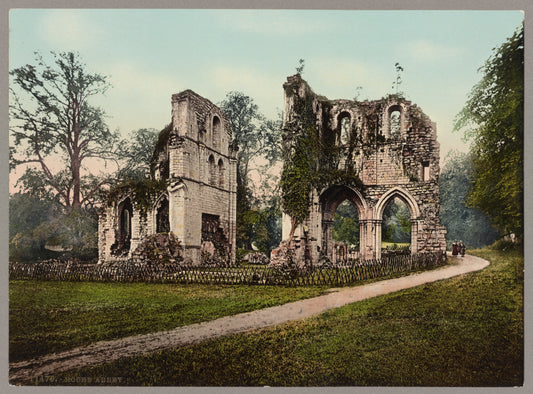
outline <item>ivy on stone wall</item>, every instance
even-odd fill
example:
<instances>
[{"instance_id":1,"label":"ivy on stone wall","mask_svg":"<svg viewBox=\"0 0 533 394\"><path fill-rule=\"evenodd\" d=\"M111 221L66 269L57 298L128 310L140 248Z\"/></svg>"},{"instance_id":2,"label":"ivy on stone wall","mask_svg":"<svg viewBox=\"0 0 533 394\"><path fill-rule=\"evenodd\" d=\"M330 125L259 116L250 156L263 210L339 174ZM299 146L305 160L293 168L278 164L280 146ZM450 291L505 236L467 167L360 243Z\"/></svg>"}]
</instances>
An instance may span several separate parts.
<instances>
[{"instance_id":1,"label":"ivy on stone wall","mask_svg":"<svg viewBox=\"0 0 533 394\"><path fill-rule=\"evenodd\" d=\"M166 180L160 180L144 179L142 180L131 180L116 186L109 191L107 198L107 203L109 207L121 197L129 194L131 196L133 206L144 216L146 216L147 212L151 209L156 200L161 194L167 190L167 184Z\"/></svg>"}]
</instances>

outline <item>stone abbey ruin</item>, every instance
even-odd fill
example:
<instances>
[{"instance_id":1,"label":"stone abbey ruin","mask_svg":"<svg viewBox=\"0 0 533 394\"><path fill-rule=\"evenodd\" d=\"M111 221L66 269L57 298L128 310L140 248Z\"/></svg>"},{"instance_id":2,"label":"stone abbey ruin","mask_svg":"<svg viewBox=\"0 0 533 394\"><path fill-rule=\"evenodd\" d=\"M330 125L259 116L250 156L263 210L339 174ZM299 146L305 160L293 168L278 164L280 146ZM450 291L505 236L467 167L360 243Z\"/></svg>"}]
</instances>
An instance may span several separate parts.
<instances>
[{"instance_id":1,"label":"stone abbey ruin","mask_svg":"<svg viewBox=\"0 0 533 394\"><path fill-rule=\"evenodd\" d=\"M307 83L298 75L294 75L284 84L285 102L283 125L283 147L285 159L290 161L299 144L306 143L311 146L306 153L309 178L313 179L309 192L307 215L297 228L292 229L292 219L288 214L283 215L282 238L287 241L294 229L294 241L298 260L309 259L316 262L322 256L326 256L332 261L336 260L332 231L334 214L339 205L347 199L357 208L360 229L359 256L363 259L380 258L383 215L386 206L394 198L400 198L409 208L411 225L411 254L444 251L446 247L445 237L446 231L439 218L440 200L438 179L439 175L439 145L437 141L436 126L416 105L400 97L392 95L380 100L372 101L330 100L314 93Z\"/></svg>"},{"instance_id":2,"label":"stone abbey ruin","mask_svg":"<svg viewBox=\"0 0 533 394\"><path fill-rule=\"evenodd\" d=\"M298 73L288 78L283 86L285 93L285 107L283 123L283 148L285 164L289 166L300 143L307 143L306 162L310 186L306 197L302 198L307 214L298 222L285 212L282 219L282 237L285 243L290 238L297 261L317 261L321 258L337 259L338 248L332 237L333 217L338 205L347 200L358 209L360 242L357 256L366 259L380 259L383 215L386 206L395 198L401 199L409 209L411 226L411 254L445 251L445 229L439 221L439 147L436 134L436 125L415 105L401 97L392 95L377 101L330 100L314 93ZM99 219L99 262L109 262L130 259L144 241L155 234L166 233L180 241L184 259L195 264L201 264L207 256L214 255L229 262L235 262L236 249L237 149L226 115L215 105L190 90L172 95L172 122L161 132L152 158L150 180L142 186L126 185L113 188Z\"/></svg>"},{"instance_id":3,"label":"stone abbey ruin","mask_svg":"<svg viewBox=\"0 0 533 394\"><path fill-rule=\"evenodd\" d=\"M149 236L158 233L172 233L181 243L184 258L195 263L200 263L202 251L213 254L218 253L220 258L228 258L234 262L236 239L236 164L237 147L233 142L228 120L220 108L190 90L172 96L172 123L161 132L151 160L151 181L142 188L126 185L113 191L99 219L99 262L121 260L132 257L137 247Z\"/></svg>"}]
</instances>

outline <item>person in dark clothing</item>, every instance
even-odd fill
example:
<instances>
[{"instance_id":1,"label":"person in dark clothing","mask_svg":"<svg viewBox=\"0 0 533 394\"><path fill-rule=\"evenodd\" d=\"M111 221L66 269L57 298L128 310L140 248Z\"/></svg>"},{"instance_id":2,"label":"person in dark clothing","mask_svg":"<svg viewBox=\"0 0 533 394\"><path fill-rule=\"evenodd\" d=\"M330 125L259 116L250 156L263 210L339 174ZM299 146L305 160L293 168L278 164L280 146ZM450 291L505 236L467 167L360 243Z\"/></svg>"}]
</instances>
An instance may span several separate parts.
<instances>
[{"instance_id":1,"label":"person in dark clothing","mask_svg":"<svg viewBox=\"0 0 533 394\"><path fill-rule=\"evenodd\" d=\"M456 241L454 241L452 245L452 254L453 256L457 256L458 254L458 245Z\"/></svg>"},{"instance_id":2,"label":"person in dark clothing","mask_svg":"<svg viewBox=\"0 0 533 394\"><path fill-rule=\"evenodd\" d=\"M462 257L464 257L466 248L463 242L461 241L460 241L458 246L458 250Z\"/></svg>"}]
</instances>

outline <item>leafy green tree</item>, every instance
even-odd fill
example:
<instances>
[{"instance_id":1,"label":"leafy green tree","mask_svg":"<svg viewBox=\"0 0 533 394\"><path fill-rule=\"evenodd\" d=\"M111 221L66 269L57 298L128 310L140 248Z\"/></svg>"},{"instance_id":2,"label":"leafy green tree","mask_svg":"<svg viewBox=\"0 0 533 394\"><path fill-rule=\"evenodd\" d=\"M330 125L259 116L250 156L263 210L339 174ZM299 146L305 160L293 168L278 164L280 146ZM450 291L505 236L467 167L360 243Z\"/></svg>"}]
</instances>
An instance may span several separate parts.
<instances>
[{"instance_id":1,"label":"leafy green tree","mask_svg":"<svg viewBox=\"0 0 533 394\"><path fill-rule=\"evenodd\" d=\"M252 98L241 92L231 92L226 95L226 99L222 101L219 105L229 119L234 138L238 145L239 149L237 157L239 170L242 177L243 184L247 187L250 180L251 163L261 157L273 165L280 157L281 131L281 120L268 120L259 112L259 108Z\"/></svg>"},{"instance_id":2,"label":"leafy green tree","mask_svg":"<svg viewBox=\"0 0 533 394\"><path fill-rule=\"evenodd\" d=\"M234 138L238 145L239 149L237 157L238 161L237 176L237 242L240 247L250 249L251 244L254 240L256 245L263 245L262 250L267 251L277 235L271 231L276 231L273 224L276 220L268 215L266 220L263 211L272 212L276 211L265 202L269 199L267 195L254 196L253 189L252 171L258 169L264 177L268 173L267 168L275 165L280 156L281 128L281 120L268 120L261 114L257 105L252 98L240 92L230 92L219 105L228 117ZM262 167L257 162L262 160L269 162L267 166Z\"/></svg>"},{"instance_id":3,"label":"leafy green tree","mask_svg":"<svg viewBox=\"0 0 533 394\"><path fill-rule=\"evenodd\" d=\"M332 235L334 240L352 245L359 245L359 229L358 212L354 205L346 201L341 203L337 209L334 216L333 231Z\"/></svg>"},{"instance_id":4,"label":"leafy green tree","mask_svg":"<svg viewBox=\"0 0 533 394\"><path fill-rule=\"evenodd\" d=\"M105 93L109 86L106 76L89 73L77 54L70 53L53 53L54 61L52 65L47 64L40 55L36 53L36 63L13 69L10 73L10 133L13 144L10 149L10 168L29 164L22 182L25 190L39 189L39 193L55 194L59 203L65 207L78 209L91 200L106 180L102 179L95 183L95 177L85 180L83 172L90 172L83 166L88 159L115 159L114 147L118 137L116 133L110 132L105 122L103 110L90 104L90 100ZM63 163L60 169L56 170L51 164ZM90 188L83 191L84 186Z\"/></svg>"},{"instance_id":5,"label":"leafy green tree","mask_svg":"<svg viewBox=\"0 0 533 394\"><path fill-rule=\"evenodd\" d=\"M9 252L10 260L28 260L32 261L65 255L87 259L95 258L97 254L97 224L98 218L96 209L84 207L76 209L71 209L65 213L63 208L54 201L47 201L28 193L14 193L9 200L10 217L9 228L10 232L9 241ZM63 253L53 252L46 248L56 246Z\"/></svg>"},{"instance_id":6,"label":"leafy green tree","mask_svg":"<svg viewBox=\"0 0 533 394\"><path fill-rule=\"evenodd\" d=\"M158 139L159 133L156 129L149 129L143 128L131 132L127 139L123 140L118 149L117 153L121 166L117 173L118 180L139 180L147 178L150 173L150 163L154 149Z\"/></svg>"},{"instance_id":7,"label":"leafy green tree","mask_svg":"<svg viewBox=\"0 0 533 394\"><path fill-rule=\"evenodd\" d=\"M523 25L510 38L499 47L494 49L494 53L479 70L483 73L481 80L474 86L464 107L455 119L454 130L464 130L465 139L472 141L471 150L471 159L473 167L472 186L467 198L468 205L479 209L490 217L492 223L504 234L513 233L520 237L523 232L523 165L524 123L524 34Z\"/></svg>"},{"instance_id":8,"label":"leafy green tree","mask_svg":"<svg viewBox=\"0 0 533 394\"><path fill-rule=\"evenodd\" d=\"M469 247L481 247L492 244L498 237L498 231L493 227L485 214L475 208L469 208L466 204L466 198L470 190L473 173L473 168L470 154L467 154L456 151L451 151L446 158L446 161L439 178L440 194L441 201L440 216L442 223L447 228L447 237L448 243L461 240Z\"/></svg>"},{"instance_id":9,"label":"leafy green tree","mask_svg":"<svg viewBox=\"0 0 533 394\"><path fill-rule=\"evenodd\" d=\"M392 242L405 243L410 242L411 225L410 218L410 213L408 208L404 202L399 199L393 199L387 206L384 211L383 215L382 236L382 240L386 242Z\"/></svg>"}]
</instances>

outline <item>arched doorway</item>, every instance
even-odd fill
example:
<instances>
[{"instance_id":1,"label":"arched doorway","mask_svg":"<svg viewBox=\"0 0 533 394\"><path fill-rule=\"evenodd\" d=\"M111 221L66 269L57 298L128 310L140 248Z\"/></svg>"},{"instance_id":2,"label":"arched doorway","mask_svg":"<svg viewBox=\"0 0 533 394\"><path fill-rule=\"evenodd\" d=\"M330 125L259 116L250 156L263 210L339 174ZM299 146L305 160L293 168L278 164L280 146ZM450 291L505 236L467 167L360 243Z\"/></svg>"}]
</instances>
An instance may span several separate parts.
<instances>
[{"instance_id":1,"label":"arched doorway","mask_svg":"<svg viewBox=\"0 0 533 394\"><path fill-rule=\"evenodd\" d=\"M130 199L128 196L119 206L119 218L118 245L117 250L120 251L128 252L130 248L132 232L131 220L133 215L133 207Z\"/></svg>"},{"instance_id":2,"label":"arched doorway","mask_svg":"<svg viewBox=\"0 0 533 394\"><path fill-rule=\"evenodd\" d=\"M420 211L417 203L413 196L406 190L402 188L396 187L383 194L378 201L374 209L374 214L375 230L374 234L375 240L375 257L380 258L381 254L383 235L383 227L388 225L387 221L395 209L395 206L398 207L396 213L400 210L402 218L397 219L398 223L403 220L404 231L409 229L409 247L410 253L418 253L418 232L420 217ZM405 223L407 214L408 211L410 226ZM385 234L386 238L393 235Z\"/></svg>"},{"instance_id":3,"label":"arched doorway","mask_svg":"<svg viewBox=\"0 0 533 394\"><path fill-rule=\"evenodd\" d=\"M166 233L170 232L169 215L169 205L168 200L165 195L159 202L156 209L156 233Z\"/></svg>"},{"instance_id":4,"label":"arched doorway","mask_svg":"<svg viewBox=\"0 0 533 394\"><path fill-rule=\"evenodd\" d=\"M332 238L334 242L333 247L333 262L338 263L352 261L359 258L360 236L359 215L356 206L348 200L344 200L337 208L334 214L332 234Z\"/></svg>"},{"instance_id":5,"label":"arched doorway","mask_svg":"<svg viewBox=\"0 0 533 394\"><path fill-rule=\"evenodd\" d=\"M336 262L340 260L346 261L350 258L356 258L360 256L363 251L363 244L360 240L363 232L362 221L364 217L364 213L367 209L365 200L358 191L347 186L336 185L329 188L322 193L320 198L322 233L322 239L321 254L328 257L332 262ZM357 243L352 246L343 241L339 242L342 237L348 239L350 233L352 236L351 240L357 239ZM344 235L340 234L343 226L346 231ZM338 243L344 243L348 246L340 247ZM357 226L357 231L352 227ZM334 224L337 217L337 225Z\"/></svg>"},{"instance_id":6,"label":"arched doorway","mask_svg":"<svg viewBox=\"0 0 533 394\"><path fill-rule=\"evenodd\" d=\"M411 215L406 203L400 197L393 197L388 202L383 213L382 224L381 228L382 232L381 241L382 239L381 250L382 256L386 254L410 254L411 236Z\"/></svg>"}]
</instances>

